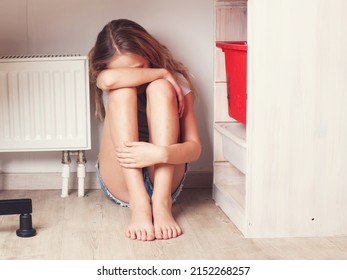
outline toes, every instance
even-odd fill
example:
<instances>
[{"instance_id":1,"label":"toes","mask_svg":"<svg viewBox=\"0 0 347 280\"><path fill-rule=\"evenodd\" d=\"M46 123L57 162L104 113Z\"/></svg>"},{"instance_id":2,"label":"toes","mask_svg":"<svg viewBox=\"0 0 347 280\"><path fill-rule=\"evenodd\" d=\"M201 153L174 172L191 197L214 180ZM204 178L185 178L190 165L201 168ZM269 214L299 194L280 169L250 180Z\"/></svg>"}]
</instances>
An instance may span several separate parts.
<instances>
[{"instance_id":1,"label":"toes","mask_svg":"<svg viewBox=\"0 0 347 280\"><path fill-rule=\"evenodd\" d=\"M176 230L177 236L180 236L182 233L182 229L180 227L176 226L175 228Z\"/></svg>"},{"instance_id":2,"label":"toes","mask_svg":"<svg viewBox=\"0 0 347 280\"><path fill-rule=\"evenodd\" d=\"M164 240L178 237L179 236L182 234L182 231L180 227L176 226L171 226L173 227L159 227L155 229L155 238L160 240L164 239Z\"/></svg>"},{"instance_id":3,"label":"toes","mask_svg":"<svg viewBox=\"0 0 347 280\"><path fill-rule=\"evenodd\" d=\"M174 236L174 232L172 228L167 228L167 235L168 239L169 239L176 237Z\"/></svg>"},{"instance_id":4,"label":"toes","mask_svg":"<svg viewBox=\"0 0 347 280\"><path fill-rule=\"evenodd\" d=\"M147 231L144 229L140 229L142 230L138 230L137 233L137 240L146 241L147 241Z\"/></svg>"},{"instance_id":5,"label":"toes","mask_svg":"<svg viewBox=\"0 0 347 280\"><path fill-rule=\"evenodd\" d=\"M172 238L174 238L178 237L178 232L176 228L174 226L172 229Z\"/></svg>"},{"instance_id":6,"label":"toes","mask_svg":"<svg viewBox=\"0 0 347 280\"><path fill-rule=\"evenodd\" d=\"M152 230L148 230L144 229L140 232L142 233L141 236L141 240L144 241L151 241L155 239L155 236Z\"/></svg>"},{"instance_id":7,"label":"toes","mask_svg":"<svg viewBox=\"0 0 347 280\"><path fill-rule=\"evenodd\" d=\"M155 234L150 230L142 229L136 230L128 229L126 232L126 237L127 237L133 240L147 241L151 241L155 239Z\"/></svg>"},{"instance_id":8,"label":"toes","mask_svg":"<svg viewBox=\"0 0 347 280\"><path fill-rule=\"evenodd\" d=\"M163 228L162 231L163 234L163 238L164 240L169 239L171 234L170 235L170 230L167 228Z\"/></svg>"},{"instance_id":9,"label":"toes","mask_svg":"<svg viewBox=\"0 0 347 280\"><path fill-rule=\"evenodd\" d=\"M137 240L141 240L142 238L142 231L140 230L136 230L136 238Z\"/></svg>"},{"instance_id":10,"label":"toes","mask_svg":"<svg viewBox=\"0 0 347 280\"><path fill-rule=\"evenodd\" d=\"M163 239L163 235L162 230L161 228L157 228L156 230L155 228L155 238L160 240Z\"/></svg>"},{"instance_id":11,"label":"toes","mask_svg":"<svg viewBox=\"0 0 347 280\"><path fill-rule=\"evenodd\" d=\"M172 226L172 227L167 229L167 235L168 239L173 238L175 238L181 235L182 231L181 230L178 226Z\"/></svg>"},{"instance_id":12,"label":"toes","mask_svg":"<svg viewBox=\"0 0 347 280\"><path fill-rule=\"evenodd\" d=\"M152 232L151 234L147 234L147 239L145 240L149 241L153 241L155 238L155 236Z\"/></svg>"},{"instance_id":13,"label":"toes","mask_svg":"<svg viewBox=\"0 0 347 280\"><path fill-rule=\"evenodd\" d=\"M137 239L136 232L134 230L130 229L129 228L126 232L126 237L127 237L133 240Z\"/></svg>"},{"instance_id":14,"label":"toes","mask_svg":"<svg viewBox=\"0 0 347 280\"><path fill-rule=\"evenodd\" d=\"M155 239L161 240L165 240L178 237L182 234L182 231L180 227L176 225L172 225L174 226L169 226L155 227L154 230L146 229L145 228L139 229L135 229L129 228L125 233L127 237L133 240L147 241L151 241Z\"/></svg>"}]
</instances>

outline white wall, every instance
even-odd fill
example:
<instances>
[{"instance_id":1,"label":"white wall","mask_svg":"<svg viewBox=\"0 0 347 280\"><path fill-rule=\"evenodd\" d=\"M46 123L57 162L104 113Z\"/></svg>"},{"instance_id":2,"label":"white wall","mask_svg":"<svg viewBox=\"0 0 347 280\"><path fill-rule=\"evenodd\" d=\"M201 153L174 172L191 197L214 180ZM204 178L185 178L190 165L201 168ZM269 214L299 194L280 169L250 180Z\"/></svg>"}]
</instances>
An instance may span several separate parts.
<instances>
[{"instance_id":1,"label":"white wall","mask_svg":"<svg viewBox=\"0 0 347 280\"><path fill-rule=\"evenodd\" d=\"M75 53L86 55L95 42L97 34L108 21L119 18L127 18L138 22L163 43L169 47L176 56L189 67L195 77L200 99L196 104L196 110L200 134L202 139L203 151L201 158L193 164L191 170L196 171L212 171L212 131L213 109L212 95L213 91L213 46L214 48L213 0L97 0L1 0L0 17L0 55L18 54ZM60 152L37 152L33 153L0 153L0 173L28 173L61 172ZM101 127L92 117L92 150L87 152L87 171L94 171L94 163L97 158Z\"/></svg>"}]
</instances>

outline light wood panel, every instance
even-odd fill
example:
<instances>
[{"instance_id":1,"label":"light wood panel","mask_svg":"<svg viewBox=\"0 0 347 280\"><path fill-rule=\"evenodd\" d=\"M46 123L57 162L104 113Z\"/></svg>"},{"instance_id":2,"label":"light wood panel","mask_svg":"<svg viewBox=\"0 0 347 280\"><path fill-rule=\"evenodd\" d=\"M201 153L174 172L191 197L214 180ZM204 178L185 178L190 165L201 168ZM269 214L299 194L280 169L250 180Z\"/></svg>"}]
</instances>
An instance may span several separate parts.
<instances>
[{"instance_id":1,"label":"light wood panel","mask_svg":"<svg viewBox=\"0 0 347 280\"><path fill-rule=\"evenodd\" d=\"M345 35L347 23L346 15L347 3L341 0L329 1L296 1L265 1L248 1L249 20L248 29L248 57L249 61L248 82L248 122L247 132L249 163L247 172L249 192L249 214L247 218L249 236L310 236L347 234L347 193L346 189L347 175L347 149L343 143L347 142L346 110L347 102L347 66L347 40Z\"/></svg>"}]
</instances>

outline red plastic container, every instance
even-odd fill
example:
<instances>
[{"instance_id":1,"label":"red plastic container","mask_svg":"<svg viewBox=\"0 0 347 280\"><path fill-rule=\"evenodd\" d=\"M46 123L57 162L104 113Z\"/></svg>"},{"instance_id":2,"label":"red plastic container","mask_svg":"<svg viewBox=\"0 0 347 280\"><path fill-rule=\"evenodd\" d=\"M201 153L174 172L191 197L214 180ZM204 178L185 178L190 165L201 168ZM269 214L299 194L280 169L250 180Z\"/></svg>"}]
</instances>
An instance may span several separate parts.
<instances>
[{"instance_id":1,"label":"red plastic container","mask_svg":"<svg viewBox=\"0 0 347 280\"><path fill-rule=\"evenodd\" d=\"M246 126L246 118L247 86L247 42L217 42L216 46L222 49L225 55L225 59L226 73L228 89L228 112L229 116L242 123Z\"/></svg>"}]
</instances>

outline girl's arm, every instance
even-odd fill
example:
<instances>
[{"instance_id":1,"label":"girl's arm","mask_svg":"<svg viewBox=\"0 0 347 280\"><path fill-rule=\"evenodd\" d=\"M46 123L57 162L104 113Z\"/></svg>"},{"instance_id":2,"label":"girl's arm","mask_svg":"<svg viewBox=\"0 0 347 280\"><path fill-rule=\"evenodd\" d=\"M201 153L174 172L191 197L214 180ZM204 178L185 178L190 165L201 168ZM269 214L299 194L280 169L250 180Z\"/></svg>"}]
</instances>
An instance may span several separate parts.
<instances>
[{"instance_id":1,"label":"girl's arm","mask_svg":"<svg viewBox=\"0 0 347 280\"><path fill-rule=\"evenodd\" d=\"M161 163L174 164L182 164L194 161L199 158L201 151L201 146L193 108L193 97L189 93L185 99L186 108L180 122L182 143L175 144L164 147L145 142L130 142L124 143L125 147L116 150L116 154L121 165L126 168L141 168Z\"/></svg>"},{"instance_id":2,"label":"girl's arm","mask_svg":"<svg viewBox=\"0 0 347 280\"><path fill-rule=\"evenodd\" d=\"M199 158L201 151L201 145L199 136L197 126L196 120L194 112L193 98L192 94L188 94L185 99L185 110L181 119L180 123L181 141L182 143L173 144L166 147L163 159L163 163L174 164L181 164L191 162L196 160Z\"/></svg>"},{"instance_id":3,"label":"girl's arm","mask_svg":"<svg viewBox=\"0 0 347 280\"><path fill-rule=\"evenodd\" d=\"M115 68L107 69L102 71L97 78L97 87L104 91L109 91L118 89L122 88L133 87L137 87L151 82L160 79L165 79L169 81L173 86L175 88L178 99L179 107L179 113L183 112L184 104L184 99L181 87L177 82L173 75L167 70L162 68L151 68L129 67L125 67L123 68Z\"/></svg>"},{"instance_id":4,"label":"girl's arm","mask_svg":"<svg viewBox=\"0 0 347 280\"><path fill-rule=\"evenodd\" d=\"M158 68L144 68L126 67L123 68L116 68L103 70L99 75L97 79L97 85L101 90L106 91L129 87L136 87L153 81L158 79L165 78L170 74L166 69Z\"/></svg>"}]
</instances>

